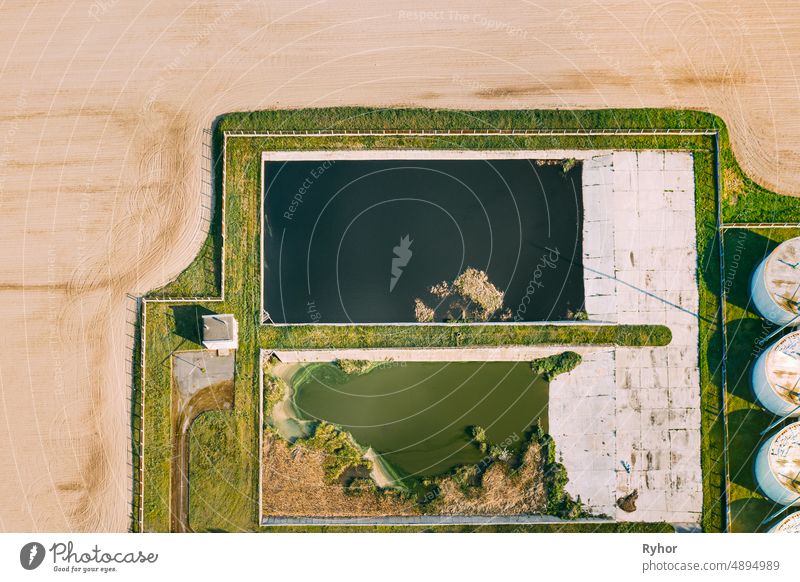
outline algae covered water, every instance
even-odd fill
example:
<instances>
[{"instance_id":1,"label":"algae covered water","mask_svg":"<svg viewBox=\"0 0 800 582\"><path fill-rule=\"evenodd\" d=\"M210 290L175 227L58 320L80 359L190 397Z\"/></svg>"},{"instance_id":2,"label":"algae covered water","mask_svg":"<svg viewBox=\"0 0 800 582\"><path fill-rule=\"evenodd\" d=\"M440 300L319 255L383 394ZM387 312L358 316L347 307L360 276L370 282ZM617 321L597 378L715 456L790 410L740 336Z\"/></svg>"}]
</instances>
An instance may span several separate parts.
<instances>
[{"instance_id":1,"label":"algae covered water","mask_svg":"<svg viewBox=\"0 0 800 582\"><path fill-rule=\"evenodd\" d=\"M513 450L521 443L527 430L539 420L547 430L548 383L534 375L527 362L392 362L377 367L363 374L346 374L335 364L324 363L306 364L294 369L291 379L294 414L302 421L323 420L337 425L348 431L361 446L373 448L401 477L415 478L442 474L459 465L478 463L483 455L471 441L468 428L477 425L486 429L487 440L494 444L502 444Z\"/></svg>"}]
</instances>

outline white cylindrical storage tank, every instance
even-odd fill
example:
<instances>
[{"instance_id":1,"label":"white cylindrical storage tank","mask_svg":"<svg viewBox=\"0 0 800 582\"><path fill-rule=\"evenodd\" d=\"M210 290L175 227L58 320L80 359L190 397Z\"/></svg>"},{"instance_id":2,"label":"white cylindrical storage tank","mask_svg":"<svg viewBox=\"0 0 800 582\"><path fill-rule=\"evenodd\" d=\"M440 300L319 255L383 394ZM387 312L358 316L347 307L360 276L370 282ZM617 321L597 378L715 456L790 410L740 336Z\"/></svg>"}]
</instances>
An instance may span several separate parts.
<instances>
[{"instance_id":1,"label":"white cylindrical storage tank","mask_svg":"<svg viewBox=\"0 0 800 582\"><path fill-rule=\"evenodd\" d=\"M796 422L778 431L762 445L756 457L755 474L758 483L763 492L774 502L784 505L800 505L800 422Z\"/></svg>"},{"instance_id":2,"label":"white cylindrical storage tank","mask_svg":"<svg viewBox=\"0 0 800 582\"><path fill-rule=\"evenodd\" d=\"M754 394L761 405L776 416L800 416L800 351L800 331L794 331L772 344L762 352L756 360L752 372L752 387Z\"/></svg>"},{"instance_id":3,"label":"white cylindrical storage tank","mask_svg":"<svg viewBox=\"0 0 800 582\"><path fill-rule=\"evenodd\" d=\"M793 513L783 519L769 530L770 533L800 533L800 511Z\"/></svg>"},{"instance_id":4,"label":"white cylindrical storage tank","mask_svg":"<svg viewBox=\"0 0 800 582\"><path fill-rule=\"evenodd\" d=\"M750 287L753 303L758 312L766 319L778 325L800 324L800 316L796 319L800 305L796 302L800 300L800 237L787 240L774 249L759 265L752 276Z\"/></svg>"}]
</instances>

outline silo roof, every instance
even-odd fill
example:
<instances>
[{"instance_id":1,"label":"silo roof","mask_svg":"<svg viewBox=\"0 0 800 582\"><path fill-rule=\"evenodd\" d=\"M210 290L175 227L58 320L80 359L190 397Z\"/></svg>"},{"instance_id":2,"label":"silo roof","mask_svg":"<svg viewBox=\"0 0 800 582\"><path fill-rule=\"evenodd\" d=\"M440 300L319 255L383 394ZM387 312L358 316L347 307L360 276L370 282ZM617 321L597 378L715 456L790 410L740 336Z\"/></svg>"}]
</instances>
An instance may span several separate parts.
<instances>
[{"instance_id":1,"label":"silo roof","mask_svg":"<svg viewBox=\"0 0 800 582\"><path fill-rule=\"evenodd\" d=\"M783 337L770 348L766 358L766 364L765 368L768 381L770 386L776 394L787 402L795 406L800 406L800 331L795 331Z\"/></svg>"},{"instance_id":2,"label":"silo roof","mask_svg":"<svg viewBox=\"0 0 800 582\"><path fill-rule=\"evenodd\" d=\"M773 531L777 533L800 533L800 511L791 514L776 525Z\"/></svg>"},{"instance_id":3,"label":"silo roof","mask_svg":"<svg viewBox=\"0 0 800 582\"><path fill-rule=\"evenodd\" d=\"M795 422L779 431L772 442L769 449L769 466L778 482L784 487L800 496L800 422Z\"/></svg>"},{"instance_id":4,"label":"silo roof","mask_svg":"<svg viewBox=\"0 0 800 582\"><path fill-rule=\"evenodd\" d=\"M764 269L765 285L770 295L777 305L789 313L796 314L800 311L800 236L783 242L768 256Z\"/></svg>"}]
</instances>

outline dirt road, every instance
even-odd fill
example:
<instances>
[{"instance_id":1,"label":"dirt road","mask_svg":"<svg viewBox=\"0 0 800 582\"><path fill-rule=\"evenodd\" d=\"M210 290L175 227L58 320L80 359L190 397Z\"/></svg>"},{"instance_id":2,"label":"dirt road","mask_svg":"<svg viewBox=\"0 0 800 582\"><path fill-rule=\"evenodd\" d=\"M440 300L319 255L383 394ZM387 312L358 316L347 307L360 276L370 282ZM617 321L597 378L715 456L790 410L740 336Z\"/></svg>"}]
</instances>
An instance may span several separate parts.
<instances>
[{"instance_id":1,"label":"dirt road","mask_svg":"<svg viewBox=\"0 0 800 582\"><path fill-rule=\"evenodd\" d=\"M174 395L173 404L174 439L171 473L170 532L191 532L189 521L189 494L190 428L195 419L204 412L215 410L228 410L232 408L234 396L234 383L232 379L202 388L196 392L187 400Z\"/></svg>"},{"instance_id":2,"label":"dirt road","mask_svg":"<svg viewBox=\"0 0 800 582\"><path fill-rule=\"evenodd\" d=\"M131 294L138 295L171 279L189 263L204 235L200 175L203 131L217 115L231 110L342 105L453 107L457 108L688 107L707 109L723 116L731 127L735 150L744 168L761 183L787 193L800 194L800 82L796 68L800 51L800 15L793 1L603 2L452 2L434 12L395 0L367 6L361 2L126 2L99 0L70 3L9 1L0 8L0 312L0 467L0 531L119 531L128 528L130 507L129 400Z\"/></svg>"}]
</instances>

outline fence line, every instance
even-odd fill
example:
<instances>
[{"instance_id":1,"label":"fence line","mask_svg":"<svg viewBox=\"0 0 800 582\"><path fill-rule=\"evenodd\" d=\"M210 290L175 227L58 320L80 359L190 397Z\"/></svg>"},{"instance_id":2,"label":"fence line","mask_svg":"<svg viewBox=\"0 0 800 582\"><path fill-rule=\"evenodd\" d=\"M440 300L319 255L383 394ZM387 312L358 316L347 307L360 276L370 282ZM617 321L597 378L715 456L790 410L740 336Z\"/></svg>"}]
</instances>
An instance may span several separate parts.
<instances>
[{"instance_id":1,"label":"fence line","mask_svg":"<svg viewBox=\"0 0 800 582\"><path fill-rule=\"evenodd\" d=\"M144 300L148 303L185 303L208 302L220 302L224 301L224 297L218 297L208 296L206 297L159 297L145 298Z\"/></svg>"},{"instance_id":2,"label":"fence line","mask_svg":"<svg viewBox=\"0 0 800 582\"><path fill-rule=\"evenodd\" d=\"M137 489L141 479L141 456L135 452L136 442L134 435L136 417L139 416L139 427L141 431L141 409L137 410L136 395L138 388L135 378L136 374L136 365L135 361L136 351L137 327L139 320L139 298L127 294L128 301L134 301L134 307L126 306L126 326L133 329L133 333L126 333L126 349L129 339L131 344L125 352L132 354L130 358L126 357L126 363L128 367L129 388L128 405L128 413L131 430L131 435L128 444L128 464L131 469L131 497L130 530L134 532L140 521L138 514L141 503L141 498ZM129 314L133 314L132 320Z\"/></svg>"},{"instance_id":3,"label":"fence line","mask_svg":"<svg viewBox=\"0 0 800 582\"><path fill-rule=\"evenodd\" d=\"M718 134L714 139L716 210L717 234L719 243L720 277L720 305L719 309L722 338L721 383L721 399L723 427L723 456L724 478L722 495L724 504L723 529L726 533L730 533L730 510L729 501L730 479L728 446L729 442L729 432L727 410L727 334L725 323L725 277L724 234L722 216L722 197L720 176L721 176L719 141Z\"/></svg>"},{"instance_id":4,"label":"fence line","mask_svg":"<svg viewBox=\"0 0 800 582\"><path fill-rule=\"evenodd\" d=\"M215 162L213 156L213 133L208 129L203 129L203 153L201 163L201 207L209 213L203 217L208 226L206 237L213 236L213 222L216 203L213 191ZM158 295L144 298L148 302L188 303L193 302L218 302L224 300L224 263L225 249L224 200L224 193L221 202L221 241L220 292L220 296L203 296L179 297ZM182 273L178 273L167 285L178 279Z\"/></svg>"},{"instance_id":5,"label":"fence line","mask_svg":"<svg viewBox=\"0 0 800 582\"><path fill-rule=\"evenodd\" d=\"M141 319L141 324L140 339L141 343L140 350L140 363L141 367L140 374L140 426L139 435L140 439L139 450L139 471L140 481L139 485L140 489L139 494L139 532L144 533L144 457L145 435L144 429L145 421L145 388L146 384L145 379L146 313L146 306L143 298L137 301Z\"/></svg>"},{"instance_id":6,"label":"fence line","mask_svg":"<svg viewBox=\"0 0 800 582\"><path fill-rule=\"evenodd\" d=\"M226 195L227 183L227 136L224 135L221 156L219 162L222 166L221 200L220 217L221 222L220 226L221 232L221 266L220 281L221 299L224 300L225 296L226 250L226 240L227 222L225 218L227 194ZM258 202L260 207L261 201Z\"/></svg>"},{"instance_id":7,"label":"fence line","mask_svg":"<svg viewBox=\"0 0 800 582\"><path fill-rule=\"evenodd\" d=\"M139 531L144 532L144 507L145 401L146 308L148 302L166 303L221 302L225 300L226 243L227 225L225 219L227 168L227 137L335 137L358 136L429 136L452 135L483 136L636 136L680 135L713 137L716 157L716 175L718 211L717 222L721 243L723 227L735 228L739 225L722 225L719 204L719 129L712 128L700 129L669 128L656 130L632 129L588 129L538 130L534 129L486 130L358 130L347 131L327 130L279 130L264 132L253 130L228 130L223 132L223 143L221 155L222 175L220 209L221 231L220 297L142 297L137 300L141 321L141 384L140 388L141 406L139 459L140 491L138 513ZM204 147L208 146L209 154L203 157L201 172L209 179L201 181L201 193L208 187L210 199L209 212L209 224L213 223L214 203L213 188L214 178L213 139L207 144L204 138ZM728 474L727 463L727 418L724 405L723 412L725 427L725 501L726 511L729 516L727 500ZM258 502L259 519L263 518L261 495L263 484L259 465ZM723 340L723 401L726 397L724 385L725 340ZM259 464L263 453L263 443L259 442ZM261 440L263 436L263 420L259 431ZM205 129L203 134L213 137L210 130ZM263 379L260 397L263 401ZM591 322L596 325L602 322ZM723 269L720 276L724 277Z\"/></svg>"},{"instance_id":8,"label":"fence line","mask_svg":"<svg viewBox=\"0 0 800 582\"><path fill-rule=\"evenodd\" d=\"M540 327L579 327L583 326L602 327L618 327L619 323L608 321L586 319L588 320L538 321L508 321L486 322L429 322L425 323L415 322L383 322L379 323L365 322L340 322L336 323L330 322L302 322L274 323L265 311L262 315L261 324L276 328L285 327L350 327L354 326L365 327L402 327L406 326L421 327L442 327L447 328L492 326L500 328L517 326ZM661 324L633 324L638 327L657 327Z\"/></svg>"},{"instance_id":9,"label":"fence line","mask_svg":"<svg viewBox=\"0 0 800 582\"><path fill-rule=\"evenodd\" d=\"M504 516L431 515L409 516L342 517L295 517L263 516L260 521L262 527L317 526L347 526L360 527L383 526L445 526L470 525L478 527L482 526L505 525L561 525L568 526L576 524L608 524L621 523L609 518L580 518L568 520L542 514L520 514Z\"/></svg>"},{"instance_id":10,"label":"fence line","mask_svg":"<svg viewBox=\"0 0 800 582\"><path fill-rule=\"evenodd\" d=\"M800 223L723 223L719 225L720 230L737 229L773 229L777 228L781 229L800 228Z\"/></svg>"},{"instance_id":11,"label":"fence line","mask_svg":"<svg viewBox=\"0 0 800 582\"><path fill-rule=\"evenodd\" d=\"M410 136L467 135L484 136L504 135L559 136L574 136L597 135L621 136L640 135L692 135L705 136L718 135L719 130L714 128L692 129L669 128L661 129L583 129L577 128L556 130L552 129L478 129L456 130L324 130L273 130L269 131L247 130L227 130L223 132L224 136L275 137L314 137L379 136L389 135Z\"/></svg>"},{"instance_id":12,"label":"fence line","mask_svg":"<svg viewBox=\"0 0 800 582\"><path fill-rule=\"evenodd\" d=\"M223 185L220 203L221 221L220 297L207 296L201 297L143 297L137 298L137 306L141 318L140 375L140 401L139 456L139 487L138 520L139 532L144 532L144 508L145 472L144 468L145 446L145 405L146 385L145 366L147 340L146 339L146 316L148 303L177 303L220 302L224 301L225 245L225 223L224 219L225 199L224 174L224 145L223 148ZM214 181L213 134L211 130L206 128L203 132L203 154L201 164L201 198L208 199L208 217L209 231L206 236L212 235L215 201L213 187Z\"/></svg>"},{"instance_id":13,"label":"fence line","mask_svg":"<svg viewBox=\"0 0 800 582\"><path fill-rule=\"evenodd\" d=\"M263 412L264 414L264 356L265 350L259 349L259 413L258 444L259 448L258 455L258 490L257 519L259 523L264 518L263 509L263 445L264 423Z\"/></svg>"}]
</instances>

